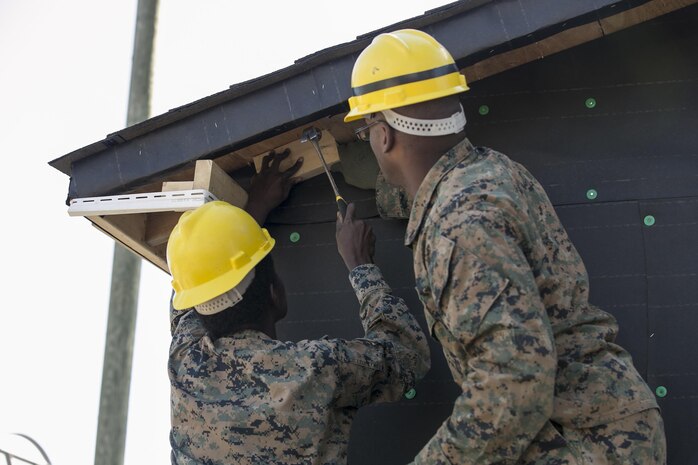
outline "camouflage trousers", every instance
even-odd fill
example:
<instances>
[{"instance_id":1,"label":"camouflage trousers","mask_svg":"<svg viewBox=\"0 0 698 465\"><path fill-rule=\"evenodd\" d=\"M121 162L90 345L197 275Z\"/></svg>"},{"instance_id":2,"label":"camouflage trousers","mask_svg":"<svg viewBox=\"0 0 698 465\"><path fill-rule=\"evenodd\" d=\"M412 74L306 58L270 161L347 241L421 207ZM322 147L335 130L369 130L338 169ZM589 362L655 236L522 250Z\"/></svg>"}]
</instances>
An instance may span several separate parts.
<instances>
[{"instance_id":1,"label":"camouflage trousers","mask_svg":"<svg viewBox=\"0 0 698 465\"><path fill-rule=\"evenodd\" d=\"M666 442L662 417L657 409L649 409L611 423L588 428L577 429L564 427L548 422L519 460L517 465L666 465Z\"/></svg>"},{"instance_id":2,"label":"camouflage trousers","mask_svg":"<svg viewBox=\"0 0 698 465\"><path fill-rule=\"evenodd\" d=\"M663 422L658 409L649 409L622 419L615 422L586 429L567 429L563 428L562 432L570 447L577 453L580 465L662 465L666 464L666 442Z\"/></svg>"}]
</instances>

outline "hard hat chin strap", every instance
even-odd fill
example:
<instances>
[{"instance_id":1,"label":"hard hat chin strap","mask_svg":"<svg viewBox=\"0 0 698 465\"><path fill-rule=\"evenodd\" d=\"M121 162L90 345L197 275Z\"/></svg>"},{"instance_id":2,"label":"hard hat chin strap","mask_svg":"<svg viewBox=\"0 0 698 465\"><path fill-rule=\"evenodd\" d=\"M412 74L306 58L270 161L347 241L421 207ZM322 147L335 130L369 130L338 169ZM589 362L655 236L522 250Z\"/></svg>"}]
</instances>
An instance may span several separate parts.
<instances>
[{"instance_id":1,"label":"hard hat chin strap","mask_svg":"<svg viewBox=\"0 0 698 465\"><path fill-rule=\"evenodd\" d=\"M422 119L414 118L402 115L390 110L381 110L384 116L388 125L398 131L408 134L420 136L438 136L456 134L464 130L466 119L462 106L460 106L460 111L446 118L440 119Z\"/></svg>"},{"instance_id":2,"label":"hard hat chin strap","mask_svg":"<svg viewBox=\"0 0 698 465\"><path fill-rule=\"evenodd\" d=\"M225 293L218 296L206 302L195 306L196 311L200 314L205 315L212 315L220 312L239 303L243 299L243 295L253 281L255 274L255 270L254 269L248 273L239 284Z\"/></svg>"}]
</instances>

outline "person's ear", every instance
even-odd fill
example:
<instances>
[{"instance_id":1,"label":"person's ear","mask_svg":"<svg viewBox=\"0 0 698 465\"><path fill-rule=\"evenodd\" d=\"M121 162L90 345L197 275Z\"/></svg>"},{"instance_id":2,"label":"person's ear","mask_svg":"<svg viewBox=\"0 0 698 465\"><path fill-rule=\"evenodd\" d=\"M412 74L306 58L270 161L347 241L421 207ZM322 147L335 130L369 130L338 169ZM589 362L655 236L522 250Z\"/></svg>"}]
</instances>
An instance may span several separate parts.
<instances>
[{"instance_id":1,"label":"person's ear","mask_svg":"<svg viewBox=\"0 0 698 465\"><path fill-rule=\"evenodd\" d=\"M378 138L382 154L387 154L394 148L395 142L395 132L393 128L389 126L385 121L377 126L379 136Z\"/></svg>"}]
</instances>

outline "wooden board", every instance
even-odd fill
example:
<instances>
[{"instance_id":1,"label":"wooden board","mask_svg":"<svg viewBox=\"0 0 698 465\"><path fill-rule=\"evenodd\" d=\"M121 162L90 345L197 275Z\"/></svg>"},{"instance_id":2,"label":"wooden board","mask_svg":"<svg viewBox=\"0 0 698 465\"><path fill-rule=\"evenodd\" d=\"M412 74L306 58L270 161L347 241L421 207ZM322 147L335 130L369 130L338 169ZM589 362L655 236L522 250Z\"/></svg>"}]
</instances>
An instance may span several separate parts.
<instances>
[{"instance_id":1,"label":"wooden board","mask_svg":"<svg viewBox=\"0 0 698 465\"><path fill-rule=\"evenodd\" d=\"M140 213L141 214L121 215L97 216L87 217L93 224L97 228L136 254L153 264L167 273L169 273L166 260L165 253L159 252L145 242L146 221L147 222L146 214Z\"/></svg>"},{"instance_id":2,"label":"wooden board","mask_svg":"<svg viewBox=\"0 0 698 465\"><path fill-rule=\"evenodd\" d=\"M247 202L247 192L233 180L230 176L211 160L198 160L196 164L193 183L193 189L206 189L217 198L244 209Z\"/></svg>"},{"instance_id":3,"label":"wooden board","mask_svg":"<svg viewBox=\"0 0 698 465\"><path fill-rule=\"evenodd\" d=\"M162 192L167 192L185 190L190 190L194 189L193 185L193 181L166 181L162 183Z\"/></svg>"},{"instance_id":4,"label":"wooden board","mask_svg":"<svg viewBox=\"0 0 698 465\"><path fill-rule=\"evenodd\" d=\"M299 171L295 176L302 180L306 180L320 174L324 174L324 169L314 146L311 142L302 143L300 139L273 149L278 153L282 152L288 148L291 152L290 156L281 163L280 169L285 170L294 164L299 157L303 157L303 164ZM328 168L339 161L339 154L336 141L329 131L323 130L319 145ZM268 152L259 155L254 158L254 163L256 171L260 171L264 157Z\"/></svg>"},{"instance_id":5,"label":"wooden board","mask_svg":"<svg viewBox=\"0 0 698 465\"><path fill-rule=\"evenodd\" d=\"M167 243L170 234L176 225L182 213L180 212L156 212L148 214L146 219L144 241L147 246L152 247L156 247Z\"/></svg>"},{"instance_id":6,"label":"wooden board","mask_svg":"<svg viewBox=\"0 0 698 465\"><path fill-rule=\"evenodd\" d=\"M235 151L231 154L249 161L258 156L280 147L300 140L302 134L306 127L295 128L281 134L276 135ZM327 129L329 122L328 118L323 118L312 123L313 126L321 130Z\"/></svg>"},{"instance_id":7,"label":"wooden board","mask_svg":"<svg viewBox=\"0 0 698 465\"><path fill-rule=\"evenodd\" d=\"M690 5L696 3L697 0L655 0L626 11L624 13L601 19L600 23L603 30L607 35L649 20L653 18Z\"/></svg>"}]
</instances>

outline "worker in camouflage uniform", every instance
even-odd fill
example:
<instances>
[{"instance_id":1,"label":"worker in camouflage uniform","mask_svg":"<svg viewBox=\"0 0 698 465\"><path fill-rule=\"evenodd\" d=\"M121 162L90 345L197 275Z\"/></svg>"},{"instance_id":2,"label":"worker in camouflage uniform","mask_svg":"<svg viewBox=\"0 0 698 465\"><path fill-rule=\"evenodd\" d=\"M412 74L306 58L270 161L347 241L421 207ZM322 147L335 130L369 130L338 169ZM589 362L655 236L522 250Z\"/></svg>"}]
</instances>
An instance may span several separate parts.
<instances>
[{"instance_id":1,"label":"worker in camouflage uniform","mask_svg":"<svg viewBox=\"0 0 698 465\"><path fill-rule=\"evenodd\" d=\"M398 400L429 370L429 353L425 335L400 298L392 295L377 266L372 263L373 233L365 223L353 218L354 207L351 203L344 218L337 222L337 247L350 272L349 278L360 304L359 312L366 336L356 340L326 339L286 343L276 339L275 323L286 315L285 292L270 255L275 240L261 227L269 211L287 197L299 164L285 172L279 171L279 163L287 154L266 157L261 173L253 179L246 211L217 200L183 214L170 236L167 253L174 291L171 314L172 338L169 361L171 389L171 463L176 464L243 465L346 464L350 427L358 407L371 403Z\"/></svg>"},{"instance_id":2,"label":"worker in camouflage uniform","mask_svg":"<svg viewBox=\"0 0 698 465\"><path fill-rule=\"evenodd\" d=\"M353 93L345 122L364 118L366 125L356 130L360 139L369 140L385 180L378 185L379 210L390 217L396 211L409 212L405 243L413 249L416 283L431 334L441 345L453 376L462 389L450 416L414 459L414 464L664 464L666 455L663 425L654 396L635 368L627 351L613 343L618 329L613 316L588 303L588 277L581 259L568 237L542 187L525 168L491 149L472 146L464 134L465 116L457 94L469 89L448 51L430 36L414 29L378 35L357 59L352 76ZM392 195L383 188L389 184L402 188L406 196Z\"/></svg>"}]
</instances>

